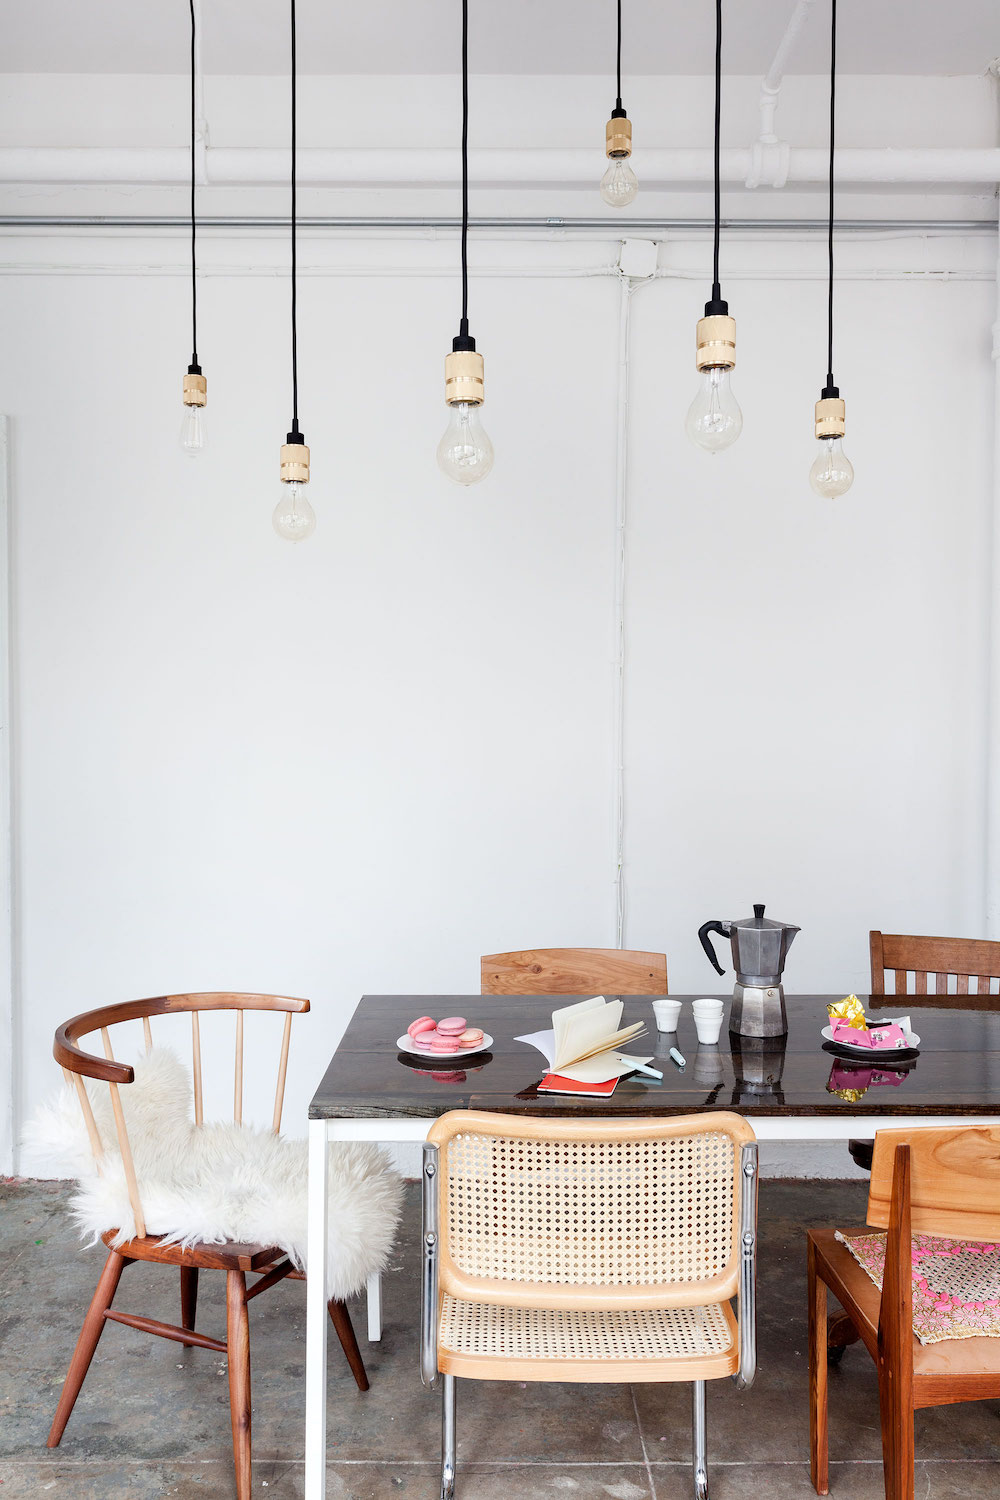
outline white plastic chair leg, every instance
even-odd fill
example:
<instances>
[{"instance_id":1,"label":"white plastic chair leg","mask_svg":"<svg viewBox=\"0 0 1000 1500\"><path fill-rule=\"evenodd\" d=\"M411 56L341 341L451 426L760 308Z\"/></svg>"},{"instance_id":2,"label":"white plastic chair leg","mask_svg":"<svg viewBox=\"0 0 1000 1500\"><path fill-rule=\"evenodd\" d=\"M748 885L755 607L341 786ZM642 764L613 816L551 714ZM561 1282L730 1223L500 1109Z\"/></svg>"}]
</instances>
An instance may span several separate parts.
<instances>
[{"instance_id":1,"label":"white plastic chair leg","mask_svg":"<svg viewBox=\"0 0 1000 1500\"><path fill-rule=\"evenodd\" d=\"M367 1308L368 1342L376 1342L380 1340L382 1335L382 1294L381 1273L375 1273L368 1278L366 1287L367 1293Z\"/></svg>"},{"instance_id":2,"label":"white plastic chair leg","mask_svg":"<svg viewBox=\"0 0 1000 1500\"><path fill-rule=\"evenodd\" d=\"M441 1500L453 1500L455 1492L456 1457L456 1380L454 1376L445 1373L442 1380L443 1389L442 1400L442 1451Z\"/></svg>"},{"instance_id":3,"label":"white plastic chair leg","mask_svg":"<svg viewBox=\"0 0 1000 1500\"><path fill-rule=\"evenodd\" d=\"M709 1500L707 1468L707 1427L706 1404L706 1383L702 1381L695 1381L692 1388L693 1402L693 1463L695 1500Z\"/></svg>"}]
</instances>

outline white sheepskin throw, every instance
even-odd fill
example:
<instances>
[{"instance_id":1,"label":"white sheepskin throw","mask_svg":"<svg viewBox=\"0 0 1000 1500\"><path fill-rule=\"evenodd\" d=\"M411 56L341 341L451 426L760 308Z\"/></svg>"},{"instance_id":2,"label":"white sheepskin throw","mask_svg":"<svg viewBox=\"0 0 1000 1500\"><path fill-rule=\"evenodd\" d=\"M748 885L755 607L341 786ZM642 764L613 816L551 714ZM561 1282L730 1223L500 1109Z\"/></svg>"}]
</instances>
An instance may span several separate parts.
<instances>
[{"instance_id":1,"label":"white sheepskin throw","mask_svg":"<svg viewBox=\"0 0 1000 1500\"><path fill-rule=\"evenodd\" d=\"M135 1062L135 1081L120 1089L147 1232L180 1244L250 1242L279 1247L300 1269L306 1266L307 1224L307 1143L280 1138L267 1130L229 1123L194 1126L188 1072L170 1049L157 1048ZM104 1231L117 1228L116 1245L134 1237L135 1230L107 1085L90 1082L88 1088L105 1152L101 1173L96 1170L78 1097L68 1085L38 1111L23 1133L30 1165L41 1175L76 1178L71 1210L82 1234L94 1242ZM384 1269L391 1253L401 1205L402 1182L379 1147L367 1143L333 1144L329 1152L328 1295L342 1300L361 1289L369 1276Z\"/></svg>"}]
</instances>

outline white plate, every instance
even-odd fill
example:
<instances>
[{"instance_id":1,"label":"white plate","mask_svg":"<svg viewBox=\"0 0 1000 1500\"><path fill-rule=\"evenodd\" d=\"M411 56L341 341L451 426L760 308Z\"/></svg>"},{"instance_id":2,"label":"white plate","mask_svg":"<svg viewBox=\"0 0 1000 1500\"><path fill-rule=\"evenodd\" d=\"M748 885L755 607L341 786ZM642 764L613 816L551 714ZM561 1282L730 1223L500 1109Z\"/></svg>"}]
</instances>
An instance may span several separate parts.
<instances>
[{"instance_id":1,"label":"white plate","mask_svg":"<svg viewBox=\"0 0 1000 1500\"><path fill-rule=\"evenodd\" d=\"M852 1055L872 1059L891 1057L895 1052L919 1049L920 1037L912 1031L907 1034L907 1047L902 1049L882 1047L876 1048L860 1045L855 1045L835 1038L832 1027L828 1026L822 1029L822 1035L826 1040L834 1042L850 1051Z\"/></svg>"},{"instance_id":2,"label":"white plate","mask_svg":"<svg viewBox=\"0 0 1000 1500\"><path fill-rule=\"evenodd\" d=\"M454 1051L432 1050L414 1047L412 1038L407 1034L399 1038L396 1045L399 1050L413 1056L434 1061L473 1057L492 1046L493 1040L492 1036L484 1032L482 1042L475 1047L460 1048Z\"/></svg>"}]
</instances>

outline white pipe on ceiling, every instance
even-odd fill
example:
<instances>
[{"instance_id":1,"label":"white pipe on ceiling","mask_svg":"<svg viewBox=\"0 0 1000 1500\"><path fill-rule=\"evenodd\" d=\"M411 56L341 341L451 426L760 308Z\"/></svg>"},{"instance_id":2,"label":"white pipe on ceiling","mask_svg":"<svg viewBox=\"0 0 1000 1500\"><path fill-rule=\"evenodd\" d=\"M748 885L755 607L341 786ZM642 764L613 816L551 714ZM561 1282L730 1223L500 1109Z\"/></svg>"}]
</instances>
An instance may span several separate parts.
<instances>
[{"instance_id":1,"label":"white pipe on ceiling","mask_svg":"<svg viewBox=\"0 0 1000 1500\"><path fill-rule=\"evenodd\" d=\"M104 148L16 148L0 150L0 185L110 184L135 186L184 186L189 181L190 159L186 149ZM326 187L457 187L460 181L458 153L452 149L308 148L298 151L299 184ZM950 148L846 148L836 152L837 183L843 188L866 185L994 185L1000 182L1000 147ZM513 149L497 148L470 152L471 186L582 189L593 192L595 154L588 148ZM205 179L207 186L285 186L288 174L288 152L279 148L206 148ZM710 149L650 148L642 152L643 185L660 189L679 184L711 185L713 156ZM786 181L804 185L826 185L829 163L826 149L790 148ZM726 186L745 185L752 166L752 151L726 148L721 154L721 177Z\"/></svg>"}]
</instances>

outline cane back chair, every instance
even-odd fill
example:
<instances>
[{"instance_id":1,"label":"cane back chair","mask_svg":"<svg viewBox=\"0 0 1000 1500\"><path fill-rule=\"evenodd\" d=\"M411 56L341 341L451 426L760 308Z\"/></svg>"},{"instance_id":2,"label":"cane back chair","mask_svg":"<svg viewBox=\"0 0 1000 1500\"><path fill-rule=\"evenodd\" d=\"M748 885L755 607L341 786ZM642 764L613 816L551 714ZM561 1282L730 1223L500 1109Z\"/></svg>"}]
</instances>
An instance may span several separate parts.
<instances>
[{"instance_id":1,"label":"cane back chair","mask_svg":"<svg viewBox=\"0 0 1000 1500\"><path fill-rule=\"evenodd\" d=\"M227 1354L237 1500L249 1500L251 1489L251 1401L248 1302L283 1279L305 1279L279 1248L262 1244L202 1243L181 1247L148 1233L119 1089L134 1082L133 1066L115 1060L110 1033L112 1025L141 1020L146 1051L152 1048L151 1017L190 1012L195 1126L204 1124L200 1013L232 1010L235 1014L235 1050L233 1084L233 1120L243 1123L244 1016L246 1012L285 1012L272 1114L274 1134L280 1130L293 1014L309 1011L309 1000L269 995L213 992L156 997L95 1009L67 1021L56 1031L53 1052L68 1083L76 1090L98 1171L106 1150L83 1079L99 1080L109 1086L117 1140L135 1226L135 1235L116 1248L117 1228L111 1228L101 1237L110 1250L76 1345L47 1442L48 1448L58 1446L108 1319L181 1344ZM181 1326L114 1310L112 1304L123 1270L137 1260L179 1267ZM227 1338L223 1341L195 1331L199 1271L203 1269L226 1271ZM368 1382L346 1304L330 1299L329 1312L359 1389L368 1390ZM76 1044L99 1030L104 1057L86 1053ZM259 1278L248 1288L246 1275L259 1272Z\"/></svg>"},{"instance_id":2,"label":"cane back chair","mask_svg":"<svg viewBox=\"0 0 1000 1500\"><path fill-rule=\"evenodd\" d=\"M481 993L485 995L564 994L577 995L603 991L613 994L667 995L667 962L664 954L632 950L587 948L521 950L481 957Z\"/></svg>"},{"instance_id":3,"label":"cane back chair","mask_svg":"<svg viewBox=\"0 0 1000 1500\"><path fill-rule=\"evenodd\" d=\"M731 1375L741 1388L753 1381L756 1365L755 1303L757 1144L748 1121L726 1112L651 1121L531 1119L473 1111L453 1111L434 1122L424 1146L421 1317L421 1377L428 1387L443 1377L442 1500L454 1496L456 1457L456 1379L605 1382L693 1381L694 1494L707 1498L705 1382ZM738 1295L738 1317L729 1304Z\"/></svg>"},{"instance_id":4,"label":"cane back chair","mask_svg":"<svg viewBox=\"0 0 1000 1500\"><path fill-rule=\"evenodd\" d=\"M867 1225L888 1230L882 1292L831 1228L807 1231L808 1267L811 1475L817 1494L828 1494L827 1361L827 1289L833 1292L852 1324L852 1333L842 1335L841 1344L861 1340L877 1365L886 1500L914 1500L914 1409L1000 1397L1000 1339L989 1337L962 1338L922 1345L913 1333L911 1232L996 1243L1000 1238L1000 1126L880 1131L876 1133L867 1215Z\"/></svg>"}]
</instances>

